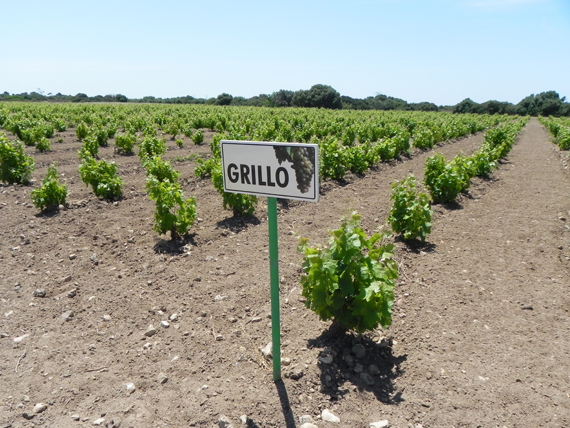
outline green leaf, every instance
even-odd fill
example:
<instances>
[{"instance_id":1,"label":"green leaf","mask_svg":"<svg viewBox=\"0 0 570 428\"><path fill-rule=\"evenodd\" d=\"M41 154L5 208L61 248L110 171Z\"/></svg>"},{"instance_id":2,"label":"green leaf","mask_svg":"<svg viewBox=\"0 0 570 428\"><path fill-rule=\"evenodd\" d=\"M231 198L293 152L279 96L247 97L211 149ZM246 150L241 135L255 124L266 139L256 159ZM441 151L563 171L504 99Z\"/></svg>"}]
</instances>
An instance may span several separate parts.
<instances>
[{"instance_id":1,"label":"green leaf","mask_svg":"<svg viewBox=\"0 0 570 428\"><path fill-rule=\"evenodd\" d=\"M393 287L392 279L397 277L397 263L391 259L394 246L390 244L382 244L383 235L375 234L369 239L359 225L361 216L354 212L350 219L344 221L339 229L331 231L328 249L310 248L306 239L301 240L298 249L304 254L303 267L304 274L301 279L302 293L307 299L307 305L323 320L331 319L348 329L354 329L360 332L374 329L379 325L389 325L391 321L389 309L394 296L390 291Z\"/></svg>"}]
</instances>

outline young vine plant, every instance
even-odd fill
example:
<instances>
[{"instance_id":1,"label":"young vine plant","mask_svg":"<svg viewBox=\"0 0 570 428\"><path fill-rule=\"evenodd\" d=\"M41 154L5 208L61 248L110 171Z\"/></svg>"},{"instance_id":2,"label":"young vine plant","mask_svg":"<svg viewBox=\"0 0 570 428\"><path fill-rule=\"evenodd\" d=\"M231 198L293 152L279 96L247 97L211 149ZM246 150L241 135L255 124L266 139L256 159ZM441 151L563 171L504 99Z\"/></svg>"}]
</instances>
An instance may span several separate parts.
<instances>
[{"instance_id":1,"label":"young vine plant","mask_svg":"<svg viewBox=\"0 0 570 428\"><path fill-rule=\"evenodd\" d=\"M92 155L93 151L97 152L98 146L96 139L89 137L85 139L82 149L79 152L79 156L82 162L79 166L79 174L81 179L87 186L91 186L95 195L106 200L119 200L122 196L122 187L123 183L122 179L118 174L118 165L114 162L108 162L104 160L96 160Z\"/></svg>"},{"instance_id":2,"label":"young vine plant","mask_svg":"<svg viewBox=\"0 0 570 428\"><path fill-rule=\"evenodd\" d=\"M216 162L218 163L211 164L211 179L214 187L222 197L224 209L231 209L234 217L244 217L248 215L252 215L255 211L258 200L258 198L254 195L226 192L223 186L223 174L221 161Z\"/></svg>"},{"instance_id":3,"label":"young vine plant","mask_svg":"<svg viewBox=\"0 0 570 428\"><path fill-rule=\"evenodd\" d=\"M28 184L35 165L34 159L26 154L23 145L17 142L9 142L7 138L4 134L0 134L0 181L10 184L18 183L19 184Z\"/></svg>"},{"instance_id":4,"label":"young vine plant","mask_svg":"<svg viewBox=\"0 0 570 428\"><path fill-rule=\"evenodd\" d=\"M424 242L427 234L431 232L431 223L432 211L430 205L430 198L427 194L418 192L416 180L413 175L409 175L404 179L392 185L392 191L391 200L394 202L390 211L389 222L391 227L394 232L401 234L404 240L411 240L419 238Z\"/></svg>"},{"instance_id":5,"label":"young vine plant","mask_svg":"<svg viewBox=\"0 0 570 428\"><path fill-rule=\"evenodd\" d=\"M194 223L197 217L196 208L196 201L194 197L184 199L182 188L178 182L172 182L167 179L163 181L159 181L155 176L151 175L147 178L147 189L151 200L155 201L154 230L160 234L164 234L170 231L172 240L176 240L185 235Z\"/></svg>"},{"instance_id":6,"label":"young vine plant","mask_svg":"<svg viewBox=\"0 0 570 428\"><path fill-rule=\"evenodd\" d=\"M332 231L328 247L309 247L307 238L301 239L298 250L304 254L303 267L303 275L301 279L302 294L306 299L306 306L313 310L322 320L333 320L333 325L343 330L355 330L359 333L376 329L379 325L385 327L391 325L394 280L398 278L397 264L393 257L394 244L384 244L385 234L376 233L369 239L360 227L361 216L354 212L348 219L344 219L339 229Z\"/></svg>"},{"instance_id":7,"label":"young vine plant","mask_svg":"<svg viewBox=\"0 0 570 428\"><path fill-rule=\"evenodd\" d=\"M154 230L160 234L165 234L170 231L172 241L182 237L186 234L197 218L196 207L196 201L194 196L185 200L182 189L178 182L179 172L172 168L171 164L157 156L153 158L143 158L143 166L146 168L147 178L146 188L149 194L150 199L155 201L154 226Z\"/></svg>"},{"instance_id":8,"label":"young vine plant","mask_svg":"<svg viewBox=\"0 0 570 428\"><path fill-rule=\"evenodd\" d=\"M48 169L46 178L42 182L42 186L39 188L32 191L31 196L34 206L42 211L52 211L57 209L61 205L65 205L67 196L67 186L59 184L57 170L55 164L52 164Z\"/></svg>"}]
</instances>

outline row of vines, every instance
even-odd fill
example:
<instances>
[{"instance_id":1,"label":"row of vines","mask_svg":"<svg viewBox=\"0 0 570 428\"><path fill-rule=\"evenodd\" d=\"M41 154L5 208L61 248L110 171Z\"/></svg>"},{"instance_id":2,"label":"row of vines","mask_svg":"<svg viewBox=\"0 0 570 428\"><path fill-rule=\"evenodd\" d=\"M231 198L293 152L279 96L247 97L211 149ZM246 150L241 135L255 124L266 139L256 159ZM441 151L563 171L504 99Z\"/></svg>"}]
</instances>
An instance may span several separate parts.
<instances>
[{"instance_id":1,"label":"row of vines","mask_svg":"<svg viewBox=\"0 0 570 428\"><path fill-rule=\"evenodd\" d=\"M539 121L547 128L551 135L555 144L557 144L560 150L570 150L570 119L562 117L563 118L556 118L551 116L547 118L543 117L539 118Z\"/></svg>"},{"instance_id":2,"label":"row of vines","mask_svg":"<svg viewBox=\"0 0 570 428\"><path fill-rule=\"evenodd\" d=\"M179 136L184 135L196 144L203 144L205 131L214 131L208 160L198 159L195 175L203 179L209 178L222 197L224 208L232 210L235 217L254 213L257 200L255 196L224 192L220 154L221 139L258 141L309 142L319 145L321 180L341 179L348 173L362 174L384 162L409 154L413 148L421 150L431 149L437 144L488 129L483 146L471 156L458 155L448 163L440 153L427 159L424 183L430 194L419 193L413 175L394 185L392 194L393 206L388 220L392 229L406 240L419 238L424 240L431 229L431 203L453 202L459 193L467 189L473 176L486 177L508 153L527 118L514 119L504 116L466 115L414 112L368 112L292 109L285 110L202 106L101 106L0 104L0 126L15 135L12 141L0 133L0 181L27 184L34 169L34 159L25 153L24 146L35 146L38 151L50 150L51 140L56 139L56 133L72 129L81 145L78 151L80 179L100 198L117 201L121 198L123 182L116 163L99 158L99 148L108 146L113 139L116 155L134 155L135 148L146 174L146 193L155 204L154 229L159 235L169 232L172 240L183 238L196 219L196 198L184 196L178 173L162 156L167 152L164 134L182 146ZM302 240L299 249L304 255L302 286L309 307L325 320L331 318L342 328L363 331L390 324L394 282L398 275L397 266L392 256L394 246L385 242L386 235L378 233L369 238L359 226L360 217L355 213L333 232L328 246L311 248L306 240ZM31 192L33 203L38 209L53 209L65 204L67 189L58 183L56 167L51 165L41 187Z\"/></svg>"},{"instance_id":3,"label":"row of vines","mask_svg":"<svg viewBox=\"0 0 570 428\"><path fill-rule=\"evenodd\" d=\"M114 139L116 154L132 155L137 144L141 159L159 156L167 149L159 149L165 143L158 138L159 131L181 144L177 136L182 133L196 144L204 142L204 130L208 129L216 133L210 145L212 158L199 164L195 173L201 178L210 177L217 191L222 195L224 208L232 209L234 216L252 214L258 199L250 196L230 194L223 191L219 143L221 139L296 142L309 142L318 144L320 149L320 176L322 180L343 178L348 172L361 174L383 161L388 161L409 152L411 148L428 149L441 142L477 132L509 121L506 116L457 115L435 113L405 112L368 112L292 109L287 110L201 106L138 106L107 105L103 106L48 105L9 103L0 106L0 126L7 130L26 145L35 146L38 151L50 150L51 141L56 133L72 128L83 145L79 153L81 161L79 172L82 180L93 188L94 195L110 200L119 199L122 194L122 184L116 164L98 159L98 148L106 146ZM3 143L3 150L19 168L10 167L3 181L26 183L33 169L33 159L25 157L17 141L9 147Z\"/></svg>"},{"instance_id":4,"label":"row of vines","mask_svg":"<svg viewBox=\"0 0 570 428\"><path fill-rule=\"evenodd\" d=\"M458 155L450 162L446 162L443 155L437 154L427 159L425 171L425 184L429 191L433 201L437 203L446 203L454 201L459 193L466 191L470 186L472 177L488 178L490 174L498 165L498 161L505 158L510 151L518 134L529 119L525 117L511 122L506 122L495 128L489 130L485 135L485 141L481 148L470 156Z\"/></svg>"}]
</instances>

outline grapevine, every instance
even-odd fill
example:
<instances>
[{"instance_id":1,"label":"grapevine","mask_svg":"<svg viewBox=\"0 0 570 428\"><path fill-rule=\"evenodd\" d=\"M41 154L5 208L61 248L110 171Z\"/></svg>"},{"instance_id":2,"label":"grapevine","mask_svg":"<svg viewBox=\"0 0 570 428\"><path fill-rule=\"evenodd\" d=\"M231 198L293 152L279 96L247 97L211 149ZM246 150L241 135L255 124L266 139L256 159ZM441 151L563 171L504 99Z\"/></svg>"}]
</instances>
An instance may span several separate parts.
<instances>
[{"instance_id":1,"label":"grapevine","mask_svg":"<svg viewBox=\"0 0 570 428\"><path fill-rule=\"evenodd\" d=\"M394 280L398 278L397 264L393 259L394 245L381 243L386 236L376 233L369 239L360 227L360 215L352 213L351 217L343 221L340 229L332 231L328 247L322 248L309 246L306 237L300 241L298 250L304 254L303 269L304 273L301 279L302 293L306 299L306 306L312 309L323 320L333 319L333 323L345 330L353 329L361 333L367 330L373 330L379 325L385 327L391 324Z\"/></svg>"},{"instance_id":2,"label":"grapevine","mask_svg":"<svg viewBox=\"0 0 570 428\"><path fill-rule=\"evenodd\" d=\"M403 180L392 185L392 193L391 198L394 202L390 212L389 222L394 232L401 233L404 240L409 240L419 238L425 242L426 235L431 232L431 223L432 211L430 207L430 199L428 195L424 193L418 193L416 186L416 178L412 175L410 175Z\"/></svg>"},{"instance_id":3,"label":"grapevine","mask_svg":"<svg viewBox=\"0 0 570 428\"><path fill-rule=\"evenodd\" d=\"M65 205L67 194L67 187L58 183L56 165L51 165L48 169L47 176L42 182L41 188L33 190L31 193L32 200L35 207L41 210L46 210L48 211L56 209L61 205Z\"/></svg>"},{"instance_id":4,"label":"grapevine","mask_svg":"<svg viewBox=\"0 0 570 428\"><path fill-rule=\"evenodd\" d=\"M0 181L12 184L12 183L27 184L34 169L35 163L32 157L26 155L22 144L18 143L9 142L5 135L0 134Z\"/></svg>"}]
</instances>

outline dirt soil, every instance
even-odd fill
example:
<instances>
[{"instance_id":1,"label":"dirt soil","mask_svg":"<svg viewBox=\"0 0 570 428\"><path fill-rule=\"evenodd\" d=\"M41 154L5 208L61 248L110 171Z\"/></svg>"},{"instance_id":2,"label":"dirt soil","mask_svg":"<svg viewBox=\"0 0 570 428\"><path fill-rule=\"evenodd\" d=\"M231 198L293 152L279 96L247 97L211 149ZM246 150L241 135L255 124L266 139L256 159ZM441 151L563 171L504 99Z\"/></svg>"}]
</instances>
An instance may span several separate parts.
<instances>
[{"instance_id":1,"label":"dirt soil","mask_svg":"<svg viewBox=\"0 0 570 428\"><path fill-rule=\"evenodd\" d=\"M328 230L338 228L340 218L357 209L369 234L387 222L391 184L411 173L422 180L425 159L437 151L449 158L458 153L470 154L483 144L482 133L411 155L344 182L325 182L319 203L290 202L279 205L282 355L284 359L283 382L273 382L272 365L259 351L271 341L267 211L262 200L253 218L233 219L209 181L194 179L195 160L172 160L179 172L186 196L196 195L199 219L185 243L175 246L152 230L154 206L144 191L145 175L137 156L116 156L111 147L101 149L101 157L117 161L124 181L124 199L112 204L97 199L78 177L78 142L71 130L54 137L51 152L42 155L29 148L37 163L32 186L0 186L0 427L149 427L218 427L226 417L234 427L300 427L308 414L317 427L363 427L386 419L392 428L479 427L570 427L570 211L570 178L567 153L560 152L534 117L522 132L515 147L490 180L476 180L455 205L434 205L433 229L425 245L406 245L396 239L400 278L397 282L392 327L363 335L327 335L329 326L304 306L299 284L302 256L296 251L297 235L308 237L311 244L328 242ZM39 186L53 160L69 189L68 207L52 215L41 214L31 205L30 190ZM167 160L194 154L208 156L211 132L201 147L186 140L181 150L169 139ZM320 419L324 408L341 418L337 424ZM366 355L353 355L360 348Z\"/></svg>"}]
</instances>

